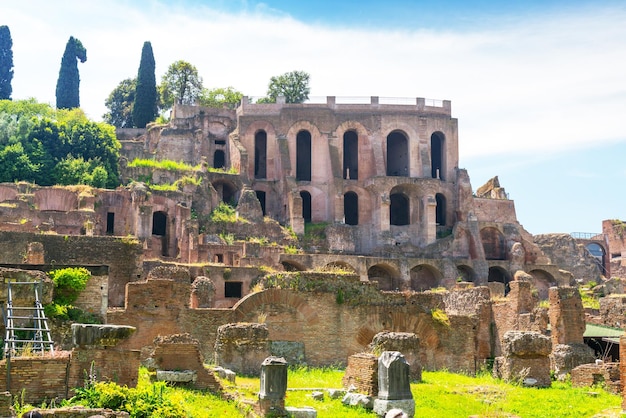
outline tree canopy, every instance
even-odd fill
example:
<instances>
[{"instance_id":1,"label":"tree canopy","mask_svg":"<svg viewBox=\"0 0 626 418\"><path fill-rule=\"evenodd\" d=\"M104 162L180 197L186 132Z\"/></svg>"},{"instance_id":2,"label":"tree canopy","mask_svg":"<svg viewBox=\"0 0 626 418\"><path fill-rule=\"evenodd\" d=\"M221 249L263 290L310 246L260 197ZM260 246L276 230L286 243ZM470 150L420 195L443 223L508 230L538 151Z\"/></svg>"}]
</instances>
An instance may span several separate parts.
<instances>
[{"instance_id":1,"label":"tree canopy","mask_svg":"<svg viewBox=\"0 0 626 418\"><path fill-rule=\"evenodd\" d=\"M136 127L143 128L155 119L157 115L157 90L155 74L155 62L152 47L150 42L146 41L143 46L136 84L136 91L134 97L134 104L132 110L132 116Z\"/></svg>"},{"instance_id":2,"label":"tree canopy","mask_svg":"<svg viewBox=\"0 0 626 418\"><path fill-rule=\"evenodd\" d=\"M134 78L129 78L124 80L113 90L105 101L105 106L110 110L102 116L104 121L118 128L129 128L135 126L133 116L133 105L135 101L136 88L137 80Z\"/></svg>"},{"instance_id":3,"label":"tree canopy","mask_svg":"<svg viewBox=\"0 0 626 418\"><path fill-rule=\"evenodd\" d=\"M56 110L47 105L32 101L15 101L1 100L0 105L0 182L27 181L46 186L57 184L88 184L93 186L114 188L119 185L118 165L120 145L112 126L105 123L90 121L80 109L64 110Z\"/></svg>"},{"instance_id":4,"label":"tree canopy","mask_svg":"<svg viewBox=\"0 0 626 418\"><path fill-rule=\"evenodd\" d=\"M5 25L0 26L0 100L11 100L12 92L13 65L14 67L13 61L12 40L9 28Z\"/></svg>"},{"instance_id":5,"label":"tree canopy","mask_svg":"<svg viewBox=\"0 0 626 418\"><path fill-rule=\"evenodd\" d=\"M70 109L80 107L79 90L80 80L77 62L77 59L83 63L87 60L86 50L81 41L71 36L67 42L65 51L62 58L56 89L56 107L59 109Z\"/></svg>"},{"instance_id":6,"label":"tree canopy","mask_svg":"<svg viewBox=\"0 0 626 418\"><path fill-rule=\"evenodd\" d=\"M291 71L278 76L271 77L267 93L267 98L260 100L263 102L275 103L278 96L284 96L286 103L301 103L308 99L310 91L309 83L310 75L303 71Z\"/></svg>"},{"instance_id":7,"label":"tree canopy","mask_svg":"<svg viewBox=\"0 0 626 418\"><path fill-rule=\"evenodd\" d=\"M200 105L210 107L220 108L225 107L233 110L241 101L244 94L229 86L226 88L204 89L199 100Z\"/></svg>"},{"instance_id":8,"label":"tree canopy","mask_svg":"<svg viewBox=\"0 0 626 418\"><path fill-rule=\"evenodd\" d=\"M191 105L196 104L201 95L203 88L202 78L198 74L197 68L191 64L185 61L180 60L171 64L163 77L159 88L161 99L161 105L163 110L169 109L175 104L182 104Z\"/></svg>"}]
</instances>

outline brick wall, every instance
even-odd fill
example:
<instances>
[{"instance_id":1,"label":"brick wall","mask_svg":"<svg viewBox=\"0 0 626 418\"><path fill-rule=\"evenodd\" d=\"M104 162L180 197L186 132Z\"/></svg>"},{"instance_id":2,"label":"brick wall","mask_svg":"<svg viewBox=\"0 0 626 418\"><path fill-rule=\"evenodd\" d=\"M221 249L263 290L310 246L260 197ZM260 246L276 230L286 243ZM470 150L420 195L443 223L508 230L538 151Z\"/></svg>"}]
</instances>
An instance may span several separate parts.
<instances>
[{"instance_id":1,"label":"brick wall","mask_svg":"<svg viewBox=\"0 0 626 418\"><path fill-rule=\"evenodd\" d=\"M577 288L573 287L551 287L549 290L549 297L550 307L549 311L553 346L560 344L582 343L585 329L585 321L581 298Z\"/></svg>"},{"instance_id":2,"label":"brick wall","mask_svg":"<svg viewBox=\"0 0 626 418\"><path fill-rule=\"evenodd\" d=\"M25 401L29 403L39 403L44 400L63 399L67 397L67 387L66 383L67 379L70 360L70 352L61 352L52 357L21 357L11 358L10 363L10 388L8 388L6 379L0 379L0 391L9 391L13 394L17 394L24 390ZM6 376L7 360L0 360L0 372L2 376Z\"/></svg>"},{"instance_id":3,"label":"brick wall","mask_svg":"<svg viewBox=\"0 0 626 418\"><path fill-rule=\"evenodd\" d=\"M371 396L378 396L378 359L375 355L366 353L359 353L349 356L345 373L342 379L342 385L347 389L354 385L356 393L365 394Z\"/></svg>"},{"instance_id":4,"label":"brick wall","mask_svg":"<svg viewBox=\"0 0 626 418\"><path fill-rule=\"evenodd\" d=\"M140 351L126 350L116 348L77 348L73 350L68 375L68 384L69 388L82 387L85 383L85 377L91 372L92 363L98 381L112 381L121 385L125 385L129 387L135 387L138 379L138 371L140 364Z\"/></svg>"},{"instance_id":5,"label":"brick wall","mask_svg":"<svg viewBox=\"0 0 626 418\"><path fill-rule=\"evenodd\" d=\"M166 343L162 344L158 344L154 352L154 357L161 370L194 370L197 374L197 379L193 385L196 389L209 390L213 392L221 392L222 390L220 383L212 371L207 370L204 366L204 361L199 350L197 343Z\"/></svg>"}]
</instances>

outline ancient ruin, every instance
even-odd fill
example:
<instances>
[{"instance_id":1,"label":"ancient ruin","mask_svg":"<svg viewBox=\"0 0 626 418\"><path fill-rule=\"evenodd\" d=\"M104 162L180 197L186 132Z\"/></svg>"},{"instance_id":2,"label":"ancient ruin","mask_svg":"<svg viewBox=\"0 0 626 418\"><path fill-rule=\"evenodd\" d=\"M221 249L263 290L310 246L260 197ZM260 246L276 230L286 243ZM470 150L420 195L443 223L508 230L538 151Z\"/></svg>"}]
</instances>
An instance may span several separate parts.
<instances>
[{"instance_id":1,"label":"ancient ruin","mask_svg":"<svg viewBox=\"0 0 626 418\"><path fill-rule=\"evenodd\" d=\"M263 357L274 356L315 366L363 364L372 369L371 347L402 352L410 360L410 375L418 379L422 368L474 373L495 357L502 356L505 376L519 368L511 357L524 358L507 336L512 331L541 337L541 347L532 353L540 387L549 384L551 350L562 345L560 353L583 344L585 313L575 284L601 280L606 272L587 249L571 244L568 258L543 239L537 240L518 223L514 205L496 177L474 192L468 172L459 165L459 131L449 101L372 97L354 102L328 96L323 102L258 104L245 97L236 110L176 105L168 125L151 124L144 130L117 130L122 144L121 175L125 185L115 190L74 187L41 187L26 183L0 184L0 263L6 268L49 272L60 266L86 266L93 276L77 304L108 324L130 326L137 330L115 344L115 352L131 352L145 362L156 354L164 371L200 367L201 359L246 373L256 373ZM191 168L171 170L133 165L135 158L179 161ZM588 360L582 355L564 354L555 361L568 371ZM190 382L219 392L219 385L204 374L192 375ZM625 242L616 231L605 248L617 248ZM378 391L370 376L360 382L366 392ZM51 330L58 345L72 347L64 336ZM233 210L223 217L214 217L226 204ZM182 375L164 374L164 379L188 379ZM612 257L610 271L621 271ZM181 351L192 360L174 359ZM182 340L163 337L185 335Z\"/></svg>"}]
</instances>

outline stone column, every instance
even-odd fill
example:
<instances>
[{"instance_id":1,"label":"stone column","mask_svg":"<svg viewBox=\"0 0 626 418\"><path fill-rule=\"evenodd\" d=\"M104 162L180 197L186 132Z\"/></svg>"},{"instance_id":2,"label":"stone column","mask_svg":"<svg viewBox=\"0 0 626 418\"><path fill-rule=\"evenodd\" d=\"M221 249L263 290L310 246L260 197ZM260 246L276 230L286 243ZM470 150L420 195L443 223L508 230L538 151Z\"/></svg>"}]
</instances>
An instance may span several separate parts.
<instances>
[{"instance_id":1,"label":"stone column","mask_svg":"<svg viewBox=\"0 0 626 418\"><path fill-rule=\"evenodd\" d=\"M388 231L390 230L390 198L388 194L384 193L381 197L379 209L379 222L381 232Z\"/></svg>"},{"instance_id":2,"label":"stone column","mask_svg":"<svg viewBox=\"0 0 626 418\"><path fill-rule=\"evenodd\" d=\"M286 413L284 404L287 385L287 363L284 358L280 357L270 356L265 359L261 365L259 403L259 409L262 416L284 416Z\"/></svg>"},{"instance_id":3,"label":"stone column","mask_svg":"<svg viewBox=\"0 0 626 418\"><path fill-rule=\"evenodd\" d=\"M424 199L423 205L425 210L422 226L422 236L426 245L430 244L436 241L436 200L433 196L429 196Z\"/></svg>"},{"instance_id":4,"label":"stone column","mask_svg":"<svg viewBox=\"0 0 626 418\"><path fill-rule=\"evenodd\" d=\"M385 416L388 411L392 409L400 409L406 413L409 417L413 417L415 412L415 403L410 389L409 370L409 365L402 354L397 351L384 351L379 358L378 367L378 384L379 388L378 397L374 403L374 412L379 416Z\"/></svg>"}]
</instances>

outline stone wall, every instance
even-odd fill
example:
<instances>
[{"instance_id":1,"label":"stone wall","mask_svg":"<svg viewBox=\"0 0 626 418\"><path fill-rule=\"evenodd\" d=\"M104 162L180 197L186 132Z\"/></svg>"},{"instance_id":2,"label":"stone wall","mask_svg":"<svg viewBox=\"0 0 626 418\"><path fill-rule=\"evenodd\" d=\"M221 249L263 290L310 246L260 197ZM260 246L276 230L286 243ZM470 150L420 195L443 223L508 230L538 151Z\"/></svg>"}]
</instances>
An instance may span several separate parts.
<instances>
[{"instance_id":1,"label":"stone wall","mask_svg":"<svg viewBox=\"0 0 626 418\"><path fill-rule=\"evenodd\" d=\"M583 342L583 336L585 329L585 320L581 297L577 287L551 287L549 290L549 297L550 307L549 311L552 340L552 344L555 346L559 344L574 344Z\"/></svg>"},{"instance_id":2,"label":"stone wall","mask_svg":"<svg viewBox=\"0 0 626 418\"><path fill-rule=\"evenodd\" d=\"M575 280L582 282L594 281L600 284L602 272L593 256L589 253L584 244L578 243L570 234L542 234L533 236L534 241L549 258L553 264L572 273Z\"/></svg>"},{"instance_id":3,"label":"stone wall","mask_svg":"<svg viewBox=\"0 0 626 418\"><path fill-rule=\"evenodd\" d=\"M0 264L22 264L24 255L28 252L28 243L39 242L43 244L46 264L81 266L82 265L107 265L109 270L108 306L123 306L125 284L137 280L141 273L141 266L140 262L143 250L138 241L115 237L66 236L51 234L42 234L7 232L0 232Z\"/></svg>"},{"instance_id":4,"label":"stone wall","mask_svg":"<svg viewBox=\"0 0 626 418\"><path fill-rule=\"evenodd\" d=\"M10 387L7 387L7 379L0 379L0 391L9 391L15 394L20 393L23 389L26 402L35 404L44 400L59 399L65 399L68 395L67 377L71 357L69 352L58 352L52 357L16 357L10 359ZM0 372L2 376L7 376L7 360L4 359L0 361Z\"/></svg>"},{"instance_id":5,"label":"stone wall","mask_svg":"<svg viewBox=\"0 0 626 418\"><path fill-rule=\"evenodd\" d=\"M620 394L622 390L622 387L620 379L620 363L604 363L600 364L583 364L571 370L571 378L572 386L577 387L590 387L596 385L603 385L609 392L616 394Z\"/></svg>"},{"instance_id":6,"label":"stone wall","mask_svg":"<svg viewBox=\"0 0 626 418\"><path fill-rule=\"evenodd\" d=\"M610 327L626 329L626 296L622 295L612 295L598 299L599 300L600 305L599 314L602 324Z\"/></svg>"}]
</instances>

